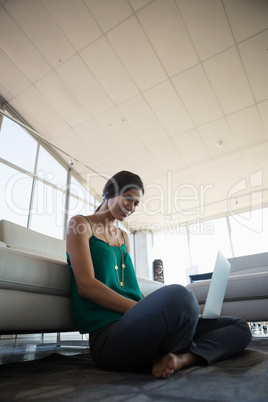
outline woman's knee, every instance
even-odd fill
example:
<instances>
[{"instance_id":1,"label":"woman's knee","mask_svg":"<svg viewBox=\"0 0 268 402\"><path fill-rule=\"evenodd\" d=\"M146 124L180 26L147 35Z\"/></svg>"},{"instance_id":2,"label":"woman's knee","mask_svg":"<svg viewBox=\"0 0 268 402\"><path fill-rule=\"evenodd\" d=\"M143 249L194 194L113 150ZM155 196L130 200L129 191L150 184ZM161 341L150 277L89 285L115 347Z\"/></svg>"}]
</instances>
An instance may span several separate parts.
<instances>
[{"instance_id":1,"label":"woman's knee","mask_svg":"<svg viewBox=\"0 0 268 402\"><path fill-rule=\"evenodd\" d=\"M175 306L177 310L180 309L184 311L187 315L192 316L199 316L199 306L196 298L193 293L183 286L178 284L171 284L173 285L168 285L162 288L165 295L163 301L168 303L169 307L170 305L173 310Z\"/></svg>"},{"instance_id":2,"label":"woman's knee","mask_svg":"<svg viewBox=\"0 0 268 402\"><path fill-rule=\"evenodd\" d=\"M235 319L235 323L236 325L240 330L240 335L241 345L242 343L244 347L248 346L252 339L252 336L251 331L247 322L241 318L236 317Z\"/></svg>"}]
</instances>

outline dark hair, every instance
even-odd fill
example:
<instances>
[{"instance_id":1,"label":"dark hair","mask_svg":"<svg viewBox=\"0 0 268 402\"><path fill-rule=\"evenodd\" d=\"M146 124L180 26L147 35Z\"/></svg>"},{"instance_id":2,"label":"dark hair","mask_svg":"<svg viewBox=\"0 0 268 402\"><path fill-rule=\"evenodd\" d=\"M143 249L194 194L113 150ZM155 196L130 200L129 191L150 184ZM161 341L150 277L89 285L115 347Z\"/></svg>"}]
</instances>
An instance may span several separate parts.
<instances>
[{"instance_id":1,"label":"dark hair","mask_svg":"<svg viewBox=\"0 0 268 402\"><path fill-rule=\"evenodd\" d=\"M131 189L136 188L142 191L142 194L144 194L144 186L141 178L137 175L128 171L120 171L110 178L107 182L103 190L103 196L104 200L115 197ZM101 205L97 208L96 212L98 211Z\"/></svg>"}]
</instances>

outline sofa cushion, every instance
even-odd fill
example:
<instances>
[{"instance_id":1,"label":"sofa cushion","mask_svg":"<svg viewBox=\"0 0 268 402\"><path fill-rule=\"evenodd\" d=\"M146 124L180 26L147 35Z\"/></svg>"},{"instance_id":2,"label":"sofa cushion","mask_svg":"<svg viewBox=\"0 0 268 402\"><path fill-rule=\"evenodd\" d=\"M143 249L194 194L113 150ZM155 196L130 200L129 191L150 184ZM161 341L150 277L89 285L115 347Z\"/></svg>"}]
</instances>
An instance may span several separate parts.
<instances>
[{"instance_id":1,"label":"sofa cushion","mask_svg":"<svg viewBox=\"0 0 268 402\"><path fill-rule=\"evenodd\" d=\"M5 220L0 220L0 241L4 242L6 246L12 248L52 258L63 261L66 261L66 245L65 241L42 234L35 231L13 223Z\"/></svg>"},{"instance_id":2,"label":"sofa cushion","mask_svg":"<svg viewBox=\"0 0 268 402\"><path fill-rule=\"evenodd\" d=\"M229 258L228 259L231 264L231 274L235 273L233 272L238 272L254 268L263 267L267 267L268 265L268 252L263 252L265 253L260 253L237 257Z\"/></svg>"},{"instance_id":3,"label":"sofa cushion","mask_svg":"<svg viewBox=\"0 0 268 402\"><path fill-rule=\"evenodd\" d=\"M8 248L0 247L0 289L16 290L33 293L60 296L70 296L70 281L71 273L67 263L57 260Z\"/></svg>"},{"instance_id":4,"label":"sofa cushion","mask_svg":"<svg viewBox=\"0 0 268 402\"><path fill-rule=\"evenodd\" d=\"M253 300L256 299L267 299L268 303L268 271L264 272L256 272L248 274L241 275L237 274L229 277L225 295L224 300L225 302L230 301ZM191 290L195 295L198 301L201 305L205 303L206 298L208 290L210 284L210 280L204 280L187 285L187 288Z\"/></svg>"},{"instance_id":5,"label":"sofa cushion","mask_svg":"<svg viewBox=\"0 0 268 402\"><path fill-rule=\"evenodd\" d=\"M0 294L0 306L8 306L8 308L1 308L0 334L40 333L49 332L78 331L72 314L71 301L69 297L60 297L53 295L31 293L17 290L1 289Z\"/></svg>"},{"instance_id":6,"label":"sofa cushion","mask_svg":"<svg viewBox=\"0 0 268 402\"><path fill-rule=\"evenodd\" d=\"M268 272L268 266L264 266L266 267L247 268L249 269L242 270L231 272L230 271L230 276L237 276L257 273L264 272Z\"/></svg>"}]
</instances>

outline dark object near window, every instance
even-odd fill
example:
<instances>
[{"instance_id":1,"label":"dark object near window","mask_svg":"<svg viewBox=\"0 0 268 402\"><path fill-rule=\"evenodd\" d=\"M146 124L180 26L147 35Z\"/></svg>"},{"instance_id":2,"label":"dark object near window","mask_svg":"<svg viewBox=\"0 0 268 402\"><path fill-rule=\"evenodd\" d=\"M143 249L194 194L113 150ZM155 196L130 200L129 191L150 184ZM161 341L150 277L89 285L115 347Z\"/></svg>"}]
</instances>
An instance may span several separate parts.
<instances>
[{"instance_id":1,"label":"dark object near window","mask_svg":"<svg viewBox=\"0 0 268 402\"><path fill-rule=\"evenodd\" d=\"M159 283L164 283L164 278L163 261L161 259L157 259L153 261L153 275L154 281L161 282Z\"/></svg>"},{"instance_id":2,"label":"dark object near window","mask_svg":"<svg viewBox=\"0 0 268 402\"><path fill-rule=\"evenodd\" d=\"M192 283L199 281L210 279L211 279L213 273L211 271L210 273L206 273L200 274L189 275L190 281Z\"/></svg>"}]
</instances>

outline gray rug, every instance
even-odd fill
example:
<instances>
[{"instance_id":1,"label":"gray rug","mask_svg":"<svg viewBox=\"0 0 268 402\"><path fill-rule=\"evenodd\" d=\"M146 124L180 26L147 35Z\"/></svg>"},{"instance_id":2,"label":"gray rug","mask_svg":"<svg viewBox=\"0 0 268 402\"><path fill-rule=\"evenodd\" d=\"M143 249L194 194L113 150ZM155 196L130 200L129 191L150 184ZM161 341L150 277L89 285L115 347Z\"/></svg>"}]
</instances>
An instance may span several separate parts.
<instances>
[{"instance_id":1,"label":"gray rug","mask_svg":"<svg viewBox=\"0 0 268 402\"><path fill-rule=\"evenodd\" d=\"M160 401L204 401L208 402L225 401L249 401L262 402L267 400L268 394L268 353L262 350L267 350L267 343L255 342L245 351L231 359L220 362L208 367L192 367L176 373L167 380L157 380L153 378L150 372L109 372L97 368L91 358L90 353L70 356L66 356L55 353L39 360L0 365L0 402L15 400L20 401L60 401L115 402L122 401L137 402Z\"/></svg>"}]
</instances>

